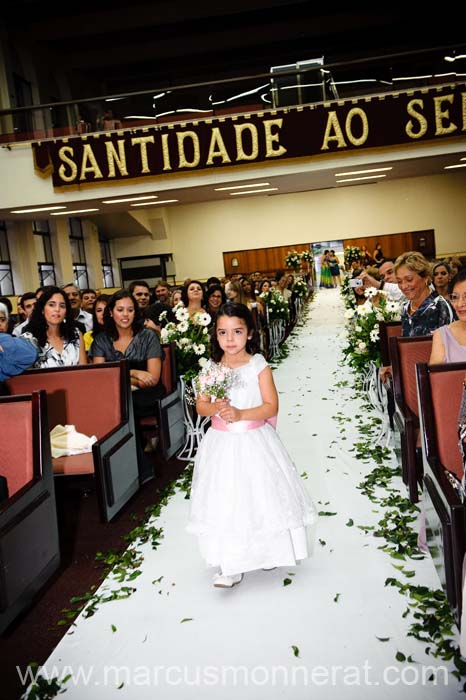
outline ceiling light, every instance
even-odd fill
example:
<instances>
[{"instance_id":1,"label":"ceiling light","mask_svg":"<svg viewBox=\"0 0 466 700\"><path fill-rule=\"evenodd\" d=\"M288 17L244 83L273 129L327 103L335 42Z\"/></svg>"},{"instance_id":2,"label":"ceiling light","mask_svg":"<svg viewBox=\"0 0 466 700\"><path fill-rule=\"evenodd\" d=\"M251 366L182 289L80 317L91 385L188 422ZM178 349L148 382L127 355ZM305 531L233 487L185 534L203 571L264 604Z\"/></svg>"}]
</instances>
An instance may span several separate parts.
<instances>
[{"instance_id":1,"label":"ceiling light","mask_svg":"<svg viewBox=\"0 0 466 700\"><path fill-rule=\"evenodd\" d=\"M176 199L171 199L167 200L162 200L155 202L146 202L130 205L133 207L147 206L151 206L169 203L177 202L180 200Z\"/></svg>"},{"instance_id":2,"label":"ceiling light","mask_svg":"<svg viewBox=\"0 0 466 700\"><path fill-rule=\"evenodd\" d=\"M268 182L262 182L260 183L254 183L246 184L235 186L229 186L214 188L215 191L222 191L229 190L242 189L254 187L262 187L270 185L270 183Z\"/></svg>"},{"instance_id":3,"label":"ceiling light","mask_svg":"<svg viewBox=\"0 0 466 700\"><path fill-rule=\"evenodd\" d=\"M465 168L463 167L466 167L466 163L462 164L459 164L447 166L443 167L445 168L443 169Z\"/></svg>"},{"instance_id":4,"label":"ceiling light","mask_svg":"<svg viewBox=\"0 0 466 700\"><path fill-rule=\"evenodd\" d=\"M134 201L138 201L150 199L154 199L158 197L157 195L150 195L146 196L142 196L125 198L109 200L102 200L102 203L105 204L122 203Z\"/></svg>"},{"instance_id":5,"label":"ceiling light","mask_svg":"<svg viewBox=\"0 0 466 700\"><path fill-rule=\"evenodd\" d=\"M19 210L14 210L10 211L11 214L15 214L32 213L36 212L49 211L62 209L66 209L66 206L49 206L51 207L46 207L34 208Z\"/></svg>"},{"instance_id":6,"label":"ceiling light","mask_svg":"<svg viewBox=\"0 0 466 700\"><path fill-rule=\"evenodd\" d=\"M335 173L336 178L337 177L342 176L353 175L357 175L369 173L388 171L393 169L392 165L391 167L386 167L367 169L356 171L347 172L341 173Z\"/></svg>"},{"instance_id":7,"label":"ceiling light","mask_svg":"<svg viewBox=\"0 0 466 700\"><path fill-rule=\"evenodd\" d=\"M258 190L253 190L237 192L229 192L230 196L254 194L278 190L278 187L271 187L273 188L269 188Z\"/></svg>"},{"instance_id":8,"label":"ceiling light","mask_svg":"<svg viewBox=\"0 0 466 700\"><path fill-rule=\"evenodd\" d=\"M448 62L453 62L457 60L466 58L466 54L459 54L461 55L453 56L446 56L445 55L444 60Z\"/></svg>"},{"instance_id":9,"label":"ceiling light","mask_svg":"<svg viewBox=\"0 0 466 700\"><path fill-rule=\"evenodd\" d=\"M92 212L99 211L99 209L97 208L88 208L90 209L70 210L63 212L53 212L52 211L51 216L69 215L74 214Z\"/></svg>"},{"instance_id":10,"label":"ceiling light","mask_svg":"<svg viewBox=\"0 0 466 700\"><path fill-rule=\"evenodd\" d=\"M375 175L373 176L369 176L353 178L350 178L337 181L336 185L345 182L349 182L365 180L370 180L379 178L386 177L386 175Z\"/></svg>"}]
</instances>

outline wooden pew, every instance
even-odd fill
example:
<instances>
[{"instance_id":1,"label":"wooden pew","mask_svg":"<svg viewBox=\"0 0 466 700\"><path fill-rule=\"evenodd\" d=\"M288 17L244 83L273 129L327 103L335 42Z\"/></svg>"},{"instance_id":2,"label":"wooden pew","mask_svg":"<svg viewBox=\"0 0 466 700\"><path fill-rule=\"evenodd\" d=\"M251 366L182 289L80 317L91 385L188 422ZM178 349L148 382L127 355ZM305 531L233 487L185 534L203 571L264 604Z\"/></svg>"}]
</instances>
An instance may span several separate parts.
<instances>
[{"instance_id":1,"label":"wooden pew","mask_svg":"<svg viewBox=\"0 0 466 700\"><path fill-rule=\"evenodd\" d=\"M49 423L50 431L58 424L75 426L78 432L97 437L97 441L92 447L92 453L57 458L53 459L53 474L64 476L95 475L96 490L101 518L104 522L109 522L139 488L139 484L129 370L125 359L120 362L31 370L10 379L6 383L11 394L30 393L34 390L43 389L47 390Z\"/></svg>"},{"instance_id":2,"label":"wooden pew","mask_svg":"<svg viewBox=\"0 0 466 700\"><path fill-rule=\"evenodd\" d=\"M148 437L157 436L158 440L157 450L164 460L170 460L182 447L185 440L185 428L183 408L177 385L177 379L175 349L175 343L162 344L164 355L162 366L161 380L166 390L166 397L154 401L154 416L141 418L139 423L143 433Z\"/></svg>"},{"instance_id":3,"label":"wooden pew","mask_svg":"<svg viewBox=\"0 0 466 700\"><path fill-rule=\"evenodd\" d=\"M466 550L466 510L457 488L457 482L451 475L461 481L463 474L463 466L458 441L458 417L466 368L466 363L457 363L434 365L419 363L416 368L424 476L424 495L428 545L449 601L456 614L458 624L461 618L463 560Z\"/></svg>"},{"instance_id":4,"label":"wooden pew","mask_svg":"<svg viewBox=\"0 0 466 700\"><path fill-rule=\"evenodd\" d=\"M415 365L419 362L428 362L430 357L432 342L432 335L415 337L392 337L389 342L396 409L394 415L394 424L399 433L401 441L401 455L403 480L408 486L410 500L415 504L418 500L418 483L422 485L422 460L417 448L420 448L419 431L419 421Z\"/></svg>"},{"instance_id":5,"label":"wooden pew","mask_svg":"<svg viewBox=\"0 0 466 700\"><path fill-rule=\"evenodd\" d=\"M10 496L0 504L0 634L6 629L21 611L30 605L35 595L58 567L60 562L56 509L47 414L46 391L36 391L31 394L0 398L0 424L2 428L2 448L0 456L0 473L6 477Z\"/></svg>"}]
</instances>

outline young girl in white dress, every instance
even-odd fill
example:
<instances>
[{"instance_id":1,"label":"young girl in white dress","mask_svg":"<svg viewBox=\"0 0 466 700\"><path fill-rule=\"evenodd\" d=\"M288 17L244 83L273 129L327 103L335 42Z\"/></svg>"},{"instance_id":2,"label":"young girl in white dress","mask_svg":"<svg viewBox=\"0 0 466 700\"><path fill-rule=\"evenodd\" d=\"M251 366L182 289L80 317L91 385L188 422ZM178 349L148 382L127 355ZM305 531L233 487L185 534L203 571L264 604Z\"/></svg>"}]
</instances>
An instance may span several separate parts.
<instances>
[{"instance_id":1,"label":"young girl in white dress","mask_svg":"<svg viewBox=\"0 0 466 700\"><path fill-rule=\"evenodd\" d=\"M317 519L315 508L289 456L272 426L278 410L278 398L271 370L263 356L255 353L257 347L251 312L244 304L226 303L218 312L212 339L212 361L235 370L236 377L228 398L212 400L210 396L197 395L196 408L199 415L212 417L212 424L201 442L196 456L190 502L190 513L187 531L198 535L201 554L209 566L217 566L221 571L214 576L214 587L230 588L241 582L244 572L293 565L310 555L310 527Z\"/></svg>"}]
</instances>

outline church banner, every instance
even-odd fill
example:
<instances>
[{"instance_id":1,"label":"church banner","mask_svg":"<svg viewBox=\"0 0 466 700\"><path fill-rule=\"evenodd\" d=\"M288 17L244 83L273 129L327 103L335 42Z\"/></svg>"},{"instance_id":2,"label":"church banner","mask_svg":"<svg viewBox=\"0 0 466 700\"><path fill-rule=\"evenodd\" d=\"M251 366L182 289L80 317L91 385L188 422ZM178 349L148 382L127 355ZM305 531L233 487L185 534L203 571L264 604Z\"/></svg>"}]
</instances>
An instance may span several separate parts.
<instances>
[{"instance_id":1,"label":"church banner","mask_svg":"<svg viewBox=\"0 0 466 700\"><path fill-rule=\"evenodd\" d=\"M461 136L466 132L466 83L447 86L433 87L343 101L338 101L226 116L108 132L102 132L32 143L35 172L42 177L52 176L54 189L73 188L104 183L131 181L222 167L270 162L372 148L401 145Z\"/></svg>"}]
</instances>

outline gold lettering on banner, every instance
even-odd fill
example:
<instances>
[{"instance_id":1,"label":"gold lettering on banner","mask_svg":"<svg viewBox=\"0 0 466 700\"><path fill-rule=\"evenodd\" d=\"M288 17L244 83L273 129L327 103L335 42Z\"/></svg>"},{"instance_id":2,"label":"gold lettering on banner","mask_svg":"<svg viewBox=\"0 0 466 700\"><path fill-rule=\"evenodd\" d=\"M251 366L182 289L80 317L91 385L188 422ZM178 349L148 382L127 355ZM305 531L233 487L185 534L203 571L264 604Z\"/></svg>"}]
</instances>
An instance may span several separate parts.
<instances>
[{"instance_id":1,"label":"gold lettering on banner","mask_svg":"<svg viewBox=\"0 0 466 700\"><path fill-rule=\"evenodd\" d=\"M424 101L421 99L416 99L409 102L407 106L407 111L409 115L418 121L418 131L414 131L415 123L411 120L409 120L406 126L406 133L410 138L417 139L422 137L427 133L428 123L424 115L414 109L417 107L424 108Z\"/></svg>"},{"instance_id":2,"label":"gold lettering on banner","mask_svg":"<svg viewBox=\"0 0 466 700\"><path fill-rule=\"evenodd\" d=\"M321 150L329 150L329 141L337 141L337 148L343 148L347 146L338 118L336 111L329 111L327 119L327 123Z\"/></svg>"},{"instance_id":3,"label":"gold lettering on banner","mask_svg":"<svg viewBox=\"0 0 466 700\"><path fill-rule=\"evenodd\" d=\"M163 166L164 171L172 169L170 161L170 155L168 143L169 134L165 133L161 135L162 144Z\"/></svg>"},{"instance_id":4,"label":"gold lettering on banner","mask_svg":"<svg viewBox=\"0 0 466 700\"><path fill-rule=\"evenodd\" d=\"M451 94L438 97L434 97L435 114L436 130L435 135L444 135L456 131L457 127L454 123L450 121L450 111L448 107L446 109L442 109L443 105L441 104L445 101L452 105L455 96ZM443 125L444 120L449 122L448 126Z\"/></svg>"},{"instance_id":5,"label":"gold lettering on banner","mask_svg":"<svg viewBox=\"0 0 466 700\"><path fill-rule=\"evenodd\" d=\"M108 177L115 177L116 174L115 165L117 165L119 172L121 176L127 176L128 172L126 162L125 143L124 139L120 139L117 141L118 149L118 153L116 152L115 145L110 141L106 141L105 144L107 156L108 172Z\"/></svg>"},{"instance_id":6,"label":"gold lettering on banner","mask_svg":"<svg viewBox=\"0 0 466 700\"><path fill-rule=\"evenodd\" d=\"M360 108L352 108L348 113L345 124L346 135L349 141L355 146L362 146L367 140L369 132L369 126L366 113ZM360 117L362 126L362 134L358 139L352 132L352 121L355 116Z\"/></svg>"},{"instance_id":7,"label":"gold lettering on banner","mask_svg":"<svg viewBox=\"0 0 466 700\"><path fill-rule=\"evenodd\" d=\"M247 161L254 160L258 157L259 151L258 134L257 127L253 124L246 124L234 125L236 139L237 161L245 160ZM243 145L243 132L249 131L252 143L251 151L248 155L244 150Z\"/></svg>"},{"instance_id":8,"label":"gold lettering on banner","mask_svg":"<svg viewBox=\"0 0 466 700\"><path fill-rule=\"evenodd\" d=\"M280 134L278 132L274 133L272 131L273 126L281 129L283 123L283 119L276 119L274 120L264 120L263 124L264 126L266 150L265 157L267 158L280 156L285 154L288 151L285 147L279 144L279 138ZM278 148L275 148L274 144L278 144Z\"/></svg>"},{"instance_id":9,"label":"gold lettering on banner","mask_svg":"<svg viewBox=\"0 0 466 700\"><path fill-rule=\"evenodd\" d=\"M65 182L72 182L76 179L78 172L78 168L76 164L72 158L74 155L74 149L68 146L64 146L58 150L58 157L67 165L60 165L59 170L59 175L61 179ZM70 172L71 173L67 174L67 166L69 166Z\"/></svg>"},{"instance_id":10,"label":"gold lettering on banner","mask_svg":"<svg viewBox=\"0 0 466 700\"><path fill-rule=\"evenodd\" d=\"M86 180L87 173L93 173L95 179L100 179L104 177L100 169L98 164L94 153L90 144L83 144L83 156L81 166L80 180Z\"/></svg>"},{"instance_id":11,"label":"gold lettering on banner","mask_svg":"<svg viewBox=\"0 0 466 700\"><path fill-rule=\"evenodd\" d=\"M131 145L140 145L140 154L142 167L141 174L150 172L148 161L147 150L147 143L154 143L154 136L136 137L131 138Z\"/></svg>"},{"instance_id":12,"label":"gold lettering on banner","mask_svg":"<svg viewBox=\"0 0 466 700\"><path fill-rule=\"evenodd\" d=\"M196 132L192 131L187 131L185 132L177 132L177 136L179 159L179 167L185 167L194 168L198 166L200 161L200 151L199 138ZM184 140L190 138L193 144L194 152L193 160L188 162L184 149Z\"/></svg>"},{"instance_id":13,"label":"gold lettering on banner","mask_svg":"<svg viewBox=\"0 0 466 700\"><path fill-rule=\"evenodd\" d=\"M222 158L222 163L231 163L231 159L229 156L225 146L221 132L219 127L214 127L212 130L208 156L206 164L213 165L213 159L218 157Z\"/></svg>"}]
</instances>

